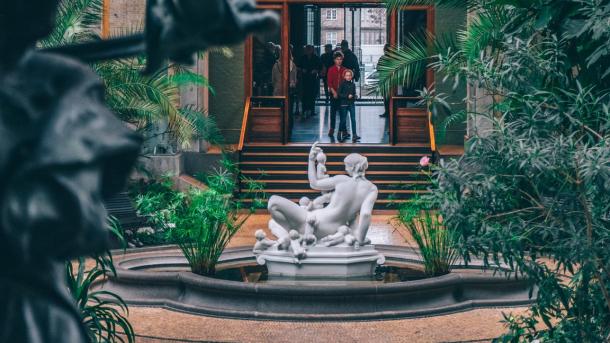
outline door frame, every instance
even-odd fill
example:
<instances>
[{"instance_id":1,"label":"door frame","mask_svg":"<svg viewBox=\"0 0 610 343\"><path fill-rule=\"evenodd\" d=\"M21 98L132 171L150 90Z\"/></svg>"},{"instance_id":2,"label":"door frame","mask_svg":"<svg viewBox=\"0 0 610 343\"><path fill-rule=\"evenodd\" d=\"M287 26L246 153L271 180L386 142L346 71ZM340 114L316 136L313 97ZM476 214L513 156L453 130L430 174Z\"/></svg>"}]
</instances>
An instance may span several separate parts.
<instances>
[{"instance_id":1,"label":"door frame","mask_svg":"<svg viewBox=\"0 0 610 343\"><path fill-rule=\"evenodd\" d=\"M329 0L257 0L258 8L265 9L280 10L281 22L280 33L282 50L283 104L281 144L287 144L290 136L289 113L289 86L290 56L289 51L290 41L290 4L310 4L322 7L350 7L350 5L364 5L368 4L377 6L382 4L382 0L353 0L349 1ZM247 37L244 46L244 68L246 72L244 76L244 102L252 98L252 89L253 73L252 59L253 37ZM427 29L433 36L435 32L435 7L430 5L421 5L419 6L403 6L400 11L411 10L427 10ZM395 145L398 140L395 120L394 105L396 98L396 89L390 98L389 129L389 145ZM389 16L389 24L388 41L394 47L398 42L398 11L390 11ZM435 75L431 68L426 69L426 86L430 89L434 87Z\"/></svg>"}]
</instances>

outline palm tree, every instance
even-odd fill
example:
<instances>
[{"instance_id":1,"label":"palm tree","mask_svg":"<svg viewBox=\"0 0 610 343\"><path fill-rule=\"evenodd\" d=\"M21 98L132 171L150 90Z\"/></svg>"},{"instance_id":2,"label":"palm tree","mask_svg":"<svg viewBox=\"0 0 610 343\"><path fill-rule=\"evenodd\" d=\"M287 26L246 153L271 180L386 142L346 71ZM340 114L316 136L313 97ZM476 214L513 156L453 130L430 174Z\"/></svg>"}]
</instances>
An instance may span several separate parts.
<instances>
[{"instance_id":1,"label":"palm tree","mask_svg":"<svg viewBox=\"0 0 610 343\"><path fill-rule=\"evenodd\" d=\"M187 85L194 85L200 87L208 87L214 93L206 78L183 67L175 65L170 65L151 76L145 76L141 73L145 65L145 58L132 58L120 60L107 61L93 64L92 69L102 78L106 91L106 103L119 118L140 132L147 138L154 138L153 135L168 134L182 147L187 146L193 138L202 138L213 144L221 143L222 138L214 120L206 114L204 110L193 106L179 107L180 87ZM103 0L62 0L59 4L54 31L46 38L38 43L41 48L49 48L74 43L99 39L98 33L101 26Z\"/></svg>"}]
</instances>

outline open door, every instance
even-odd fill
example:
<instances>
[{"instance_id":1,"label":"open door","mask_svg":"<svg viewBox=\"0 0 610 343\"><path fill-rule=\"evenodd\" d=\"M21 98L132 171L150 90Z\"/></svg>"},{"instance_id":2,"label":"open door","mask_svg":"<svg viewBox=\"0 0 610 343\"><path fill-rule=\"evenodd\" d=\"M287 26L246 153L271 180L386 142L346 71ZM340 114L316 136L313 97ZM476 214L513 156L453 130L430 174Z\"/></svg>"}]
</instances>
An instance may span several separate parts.
<instances>
[{"instance_id":1,"label":"open door","mask_svg":"<svg viewBox=\"0 0 610 343\"><path fill-rule=\"evenodd\" d=\"M286 12L285 5L263 5L258 7L278 12L281 19L280 30L252 36L245 43L245 83L246 97L244 109L244 115L240 140L240 148L246 143L275 143L284 144L286 140L286 115L285 110L287 106L288 73L290 73L289 50L285 33L286 29L284 25Z\"/></svg>"},{"instance_id":2,"label":"open door","mask_svg":"<svg viewBox=\"0 0 610 343\"><path fill-rule=\"evenodd\" d=\"M424 86L430 89L434 83L434 73L430 68L421 75L420 82L411 88L399 87L395 90L390 102L392 124L390 128L391 143L396 144L426 144L430 143L434 151L434 132L430 120L430 115L424 105L417 105L420 99L416 90L421 90ZM391 36L392 44L396 46L403 46L407 44L411 35L416 34L424 30L434 34L434 8L430 6L410 6L404 8L393 15L391 20L392 24Z\"/></svg>"}]
</instances>

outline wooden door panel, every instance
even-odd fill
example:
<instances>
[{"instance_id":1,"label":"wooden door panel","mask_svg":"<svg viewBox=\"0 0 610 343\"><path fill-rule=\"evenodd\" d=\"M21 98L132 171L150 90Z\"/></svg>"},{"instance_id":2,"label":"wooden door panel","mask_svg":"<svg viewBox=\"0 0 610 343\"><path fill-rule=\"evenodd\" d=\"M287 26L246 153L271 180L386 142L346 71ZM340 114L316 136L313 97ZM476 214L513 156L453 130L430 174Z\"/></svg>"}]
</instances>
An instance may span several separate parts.
<instances>
[{"instance_id":1,"label":"wooden door panel","mask_svg":"<svg viewBox=\"0 0 610 343\"><path fill-rule=\"evenodd\" d=\"M262 107L257 108L251 108L249 116L248 142L266 142L281 143L282 131L282 119L283 113L282 108Z\"/></svg>"},{"instance_id":2,"label":"wooden door panel","mask_svg":"<svg viewBox=\"0 0 610 343\"><path fill-rule=\"evenodd\" d=\"M395 112L395 119L397 138L397 143L419 143L426 144L430 142L428 123L428 118L425 109L409 108L397 108Z\"/></svg>"}]
</instances>

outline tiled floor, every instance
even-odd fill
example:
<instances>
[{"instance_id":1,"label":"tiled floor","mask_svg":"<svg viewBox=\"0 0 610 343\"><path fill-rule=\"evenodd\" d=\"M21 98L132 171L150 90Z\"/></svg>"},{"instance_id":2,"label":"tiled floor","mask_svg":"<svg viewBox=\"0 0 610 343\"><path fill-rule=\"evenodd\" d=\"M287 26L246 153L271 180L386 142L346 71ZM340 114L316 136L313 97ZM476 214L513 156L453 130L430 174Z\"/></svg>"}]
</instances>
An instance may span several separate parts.
<instances>
[{"instance_id":1,"label":"tiled floor","mask_svg":"<svg viewBox=\"0 0 610 343\"><path fill-rule=\"evenodd\" d=\"M374 215L367 236L374 244L395 245L402 246L412 244L408 240L408 235L406 231L393 225L395 215ZM250 217L242 228L233 238L229 243L229 247L248 246L254 245L255 241L254 236L254 232L259 229L265 230L269 236L270 234L267 228L270 217L268 214L255 214Z\"/></svg>"},{"instance_id":2,"label":"tiled floor","mask_svg":"<svg viewBox=\"0 0 610 343\"><path fill-rule=\"evenodd\" d=\"M304 119L298 116L294 117L292 133L290 141L293 143L312 143L316 141L323 143L334 143L333 139L327 135L330 125L330 107L325 105L316 105L316 115ZM373 144L388 144L388 119L378 116L384 112L384 106L368 105L356 105L356 116L357 130L358 134L361 138L360 143ZM336 127L338 130L339 124L339 117L337 113L337 120ZM348 119L348 129L350 128Z\"/></svg>"}]
</instances>

